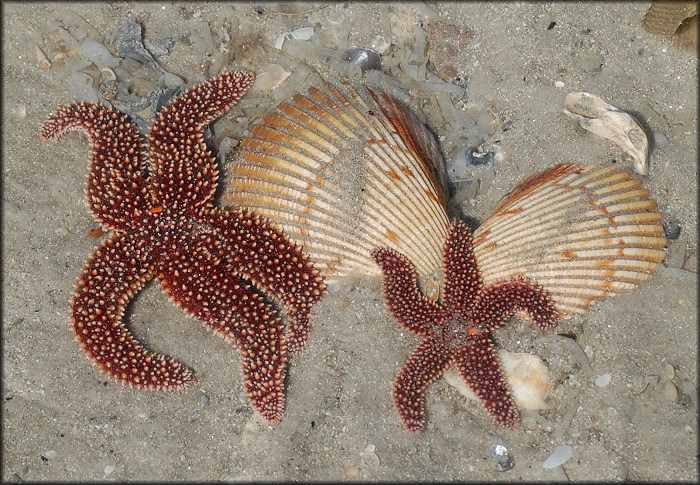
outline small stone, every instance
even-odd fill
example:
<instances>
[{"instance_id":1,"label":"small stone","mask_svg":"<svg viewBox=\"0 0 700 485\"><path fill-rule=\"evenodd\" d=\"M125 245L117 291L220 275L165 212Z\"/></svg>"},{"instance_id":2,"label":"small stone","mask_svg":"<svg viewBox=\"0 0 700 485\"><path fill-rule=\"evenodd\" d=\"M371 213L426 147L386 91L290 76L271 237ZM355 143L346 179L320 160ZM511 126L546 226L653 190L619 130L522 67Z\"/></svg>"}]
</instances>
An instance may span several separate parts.
<instances>
[{"instance_id":1,"label":"small stone","mask_svg":"<svg viewBox=\"0 0 700 485\"><path fill-rule=\"evenodd\" d=\"M364 48L353 48L346 51L343 56L343 59L351 63L359 65L362 71L367 71L373 69L380 69L381 65L381 60L379 54L372 49Z\"/></svg>"},{"instance_id":2,"label":"small stone","mask_svg":"<svg viewBox=\"0 0 700 485\"><path fill-rule=\"evenodd\" d=\"M669 141L666 135L662 131L656 130L653 132L654 138L654 144L657 146L663 146L668 145Z\"/></svg>"},{"instance_id":3,"label":"small stone","mask_svg":"<svg viewBox=\"0 0 700 485\"><path fill-rule=\"evenodd\" d=\"M509 454L507 447L501 444L496 444L491 446L490 452L492 457L496 460L496 471L502 472L511 470L514 466L514 462L513 458Z\"/></svg>"},{"instance_id":4,"label":"small stone","mask_svg":"<svg viewBox=\"0 0 700 485\"><path fill-rule=\"evenodd\" d=\"M444 21L439 20L430 22L426 30L427 44L428 42L427 56L430 63L435 69L435 74L444 81L450 83L454 82L459 73L452 64L456 58L463 55L466 48L474 35L466 28Z\"/></svg>"},{"instance_id":5,"label":"small stone","mask_svg":"<svg viewBox=\"0 0 700 485\"><path fill-rule=\"evenodd\" d=\"M104 471L105 475L108 475L114 472L116 467L113 465L107 465L106 467L105 465Z\"/></svg>"},{"instance_id":6,"label":"small stone","mask_svg":"<svg viewBox=\"0 0 700 485\"><path fill-rule=\"evenodd\" d=\"M604 387L608 385L611 381L611 374L607 373L606 373L596 378L594 382L596 386L600 387Z\"/></svg>"},{"instance_id":7,"label":"small stone","mask_svg":"<svg viewBox=\"0 0 700 485\"><path fill-rule=\"evenodd\" d=\"M561 81L557 81L553 84L558 88L561 88L565 86L565 83Z\"/></svg>"},{"instance_id":8,"label":"small stone","mask_svg":"<svg viewBox=\"0 0 700 485\"><path fill-rule=\"evenodd\" d=\"M358 478L359 476L359 471L360 473L359 467L358 467L354 465L350 465L352 466L347 466L344 470L344 474L346 478Z\"/></svg>"},{"instance_id":9,"label":"small stone","mask_svg":"<svg viewBox=\"0 0 700 485\"><path fill-rule=\"evenodd\" d=\"M670 221L662 224L667 239L672 240L678 239L682 231L682 226L678 223L674 221Z\"/></svg>"},{"instance_id":10,"label":"small stone","mask_svg":"<svg viewBox=\"0 0 700 485\"><path fill-rule=\"evenodd\" d=\"M678 388L670 381L666 381L663 385L662 390L662 396L670 402L677 402L679 398Z\"/></svg>"}]
</instances>

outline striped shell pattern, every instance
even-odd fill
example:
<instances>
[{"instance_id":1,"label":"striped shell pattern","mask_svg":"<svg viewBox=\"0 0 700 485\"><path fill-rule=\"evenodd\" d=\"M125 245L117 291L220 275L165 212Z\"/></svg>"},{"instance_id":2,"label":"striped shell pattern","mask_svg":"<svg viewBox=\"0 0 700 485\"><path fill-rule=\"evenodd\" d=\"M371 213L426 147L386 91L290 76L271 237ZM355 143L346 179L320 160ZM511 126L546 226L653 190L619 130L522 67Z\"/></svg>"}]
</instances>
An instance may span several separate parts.
<instances>
[{"instance_id":1,"label":"striped shell pattern","mask_svg":"<svg viewBox=\"0 0 700 485\"><path fill-rule=\"evenodd\" d=\"M350 274L380 275L379 269L370 256L371 249L382 246L394 248L413 261L420 276L434 273L440 267L448 223L445 168L434 137L419 119L392 96L370 88L345 84L309 90L308 95L298 95L263 118L242 142L224 199L263 215L305 249L324 277L331 280ZM664 256L666 243L656 202L651 199L641 180L618 166L593 165L585 167L565 162L521 182L500 203L494 212L474 232L475 252L485 284L515 276L524 276L548 290L561 317L583 312L594 300L634 288L638 282L649 278Z\"/></svg>"}]
</instances>

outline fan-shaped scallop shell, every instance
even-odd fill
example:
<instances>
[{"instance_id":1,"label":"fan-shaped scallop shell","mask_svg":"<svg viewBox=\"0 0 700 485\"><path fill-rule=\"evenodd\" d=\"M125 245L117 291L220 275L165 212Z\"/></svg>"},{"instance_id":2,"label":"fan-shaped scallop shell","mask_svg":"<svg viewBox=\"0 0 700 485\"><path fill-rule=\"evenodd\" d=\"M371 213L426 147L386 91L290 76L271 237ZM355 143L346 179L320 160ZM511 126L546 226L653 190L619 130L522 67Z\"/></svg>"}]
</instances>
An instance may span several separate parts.
<instances>
[{"instance_id":1,"label":"fan-shaped scallop shell","mask_svg":"<svg viewBox=\"0 0 700 485\"><path fill-rule=\"evenodd\" d=\"M285 103L263 118L264 124L253 126L250 136L240 142L240 159L233 168L230 186L235 191L224 195L225 199L255 211L282 228L296 242L301 243L326 278L340 277L352 272L380 275L379 269L370 256L370 251L377 246L395 247L410 258L423 274L441 265L441 247L445 238L448 221L445 209L446 180L443 163L433 136L417 117L391 96L365 88L343 85L338 87L326 86L326 94L312 87L307 96L295 95L292 103Z\"/></svg>"},{"instance_id":2,"label":"fan-shaped scallop shell","mask_svg":"<svg viewBox=\"0 0 700 485\"><path fill-rule=\"evenodd\" d=\"M500 203L496 209L474 232L475 253L485 284L522 275L543 286L549 293L562 317L583 311L597 298L615 295L618 291L634 289L638 282L649 278L665 255L666 242L656 202L649 198L649 191L641 187L642 181L616 165L582 167L569 163L555 166L520 183Z\"/></svg>"},{"instance_id":3,"label":"fan-shaped scallop shell","mask_svg":"<svg viewBox=\"0 0 700 485\"><path fill-rule=\"evenodd\" d=\"M298 95L266 116L240 144L240 156L232 171L226 200L262 214L304 248L326 278L333 279L353 272L370 275L381 273L369 254L373 247L389 246L411 258L421 276L441 267L442 251L449 221L446 208L446 185L443 164L434 137L418 118L393 97L366 87L342 86L310 90L307 96ZM639 180L618 166L591 166L582 168L574 164L561 164L523 181L512 190L474 233L475 251L485 283L522 275L543 286L551 295L562 317L583 312L593 300L636 287L637 282L648 279L664 256L665 239L657 206Z\"/></svg>"}]
</instances>

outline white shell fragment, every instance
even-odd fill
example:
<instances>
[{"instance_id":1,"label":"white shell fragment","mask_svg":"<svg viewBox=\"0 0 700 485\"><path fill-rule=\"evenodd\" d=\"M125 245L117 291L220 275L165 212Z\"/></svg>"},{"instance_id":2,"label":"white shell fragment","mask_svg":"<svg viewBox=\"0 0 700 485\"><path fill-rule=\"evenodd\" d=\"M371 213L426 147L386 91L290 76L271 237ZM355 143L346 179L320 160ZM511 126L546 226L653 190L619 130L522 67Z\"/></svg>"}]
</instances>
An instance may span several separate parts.
<instances>
[{"instance_id":1,"label":"white shell fragment","mask_svg":"<svg viewBox=\"0 0 700 485\"><path fill-rule=\"evenodd\" d=\"M507 351L503 349L498 349L498 356L513 397L518 408L522 410L539 410L548 409L545 400L545 394L552 389L554 384L546 366L540 357L526 353L516 353ZM477 402L481 402L457 371L452 365L443 375L446 381L460 392L464 397Z\"/></svg>"},{"instance_id":2,"label":"white shell fragment","mask_svg":"<svg viewBox=\"0 0 700 485\"><path fill-rule=\"evenodd\" d=\"M272 64L268 70L256 76L255 81L251 89L251 93L258 92L271 91L275 89L287 79L291 74L291 72L286 70L279 64Z\"/></svg>"},{"instance_id":3,"label":"white shell fragment","mask_svg":"<svg viewBox=\"0 0 700 485\"><path fill-rule=\"evenodd\" d=\"M299 40L309 40L314 34L314 27L304 27L299 29L283 34L277 37L274 46L276 49L281 50L283 46L285 39L289 38Z\"/></svg>"},{"instance_id":4,"label":"white shell fragment","mask_svg":"<svg viewBox=\"0 0 700 485\"><path fill-rule=\"evenodd\" d=\"M584 92L572 92L567 95L565 101L565 114L578 121L581 127L597 135L612 141L633 157L635 170L642 175L646 175L652 160L652 155L648 139L644 128L632 115L609 104L597 96Z\"/></svg>"},{"instance_id":5,"label":"white shell fragment","mask_svg":"<svg viewBox=\"0 0 700 485\"><path fill-rule=\"evenodd\" d=\"M568 445L561 445L556 448L548 458L544 460L542 464L543 468L550 469L560 466L570 459L573 455L573 448Z\"/></svg>"}]
</instances>

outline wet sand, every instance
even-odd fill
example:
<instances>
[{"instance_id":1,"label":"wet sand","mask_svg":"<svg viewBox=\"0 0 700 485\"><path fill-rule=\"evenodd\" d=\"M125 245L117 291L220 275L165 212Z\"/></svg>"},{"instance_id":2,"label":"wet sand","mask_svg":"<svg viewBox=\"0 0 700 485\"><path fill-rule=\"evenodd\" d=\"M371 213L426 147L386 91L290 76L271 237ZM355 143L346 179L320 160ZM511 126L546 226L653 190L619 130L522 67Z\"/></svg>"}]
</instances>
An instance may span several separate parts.
<instances>
[{"instance_id":1,"label":"wet sand","mask_svg":"<svg viewBox=\"0 0 700 485\"><path fill-rule=\"evenodd\" d=\"M502 481L567 479L574 480L697 480L697 75L695 58L640 27L648 3L587 4L467 3L392 5L388 11L372 4L224 4L154 3L76 4L3 4L3 477L3 481L128 480L419 480ZM54 32L78 14L104 43L130 16L143 13L146 40L193 32L203 39L209 27L216 42L208 58L192 39L176 43L169 55L157 56L166 70L193 84L216 74L201 67L208 64L228 70L243 67L262 73L283 56L273 46L279 34L311 26L327 47L338 49L372 45L378 35L392 33L394 43L412 47L414 27L438 19L469 29L472 38L451 65L467 78L468 98L482 103L491 129L481 140L501 153L493 184L476 199L475 214L483 219L516 181L559 162L632 164L618 147L581 129L563 113L565 95L572 91L591 91L614 105L648 115L650 127L664 134L645 182L667 221L682 225L681 237L670 242L665 265L635 290L593 305L587 314L561 323L554 335L545 335L516 318L495 334L500 346L514 352L530 352L544 358L557 385L547 397L549 409L521 414L529 425L511 431L496 426L478 403L468 401L441 378L427 392L427 427L417 436L404 431L391 401L391 382L420 339L402 329L387 313L377 279L348 278L335 286L314 311L314 329L305 352L291 359L287 381L287 403L283 421L270 427L254 415L243 392L239 350L180 312L154 282L141 291L126 312L131 330L149 348L173 357L196 371L196 384L173 393L140 391L106 378L79 349L69 316L71 293L86 259L105 236L95 239L87 235L98 227L84 202L89 146L86 136L71 134L51 145L39 138L39 126L53 110L73 100ZM448 158L461 148L434 104L424 103L420 111L438 137L452 143L442 148ZM242 115L248 124L277 104L273 94L226 116L232 127ZM588 347L588 374L558 333L575 333ZM572 446L573 455L556 474L541 465L559 444ZM507 447L515 467L500 472L490 450L496 443ZM40 67L34 47L39 46L53 63L50 69ZM311 71L297 91L322 81ZM221 26L226 25L237 34L222 43ZM308 64L323 73L323 59L308 59ZM611 382L600 388L594 380L609 373Z\"/></svg>"}]
</instances>

